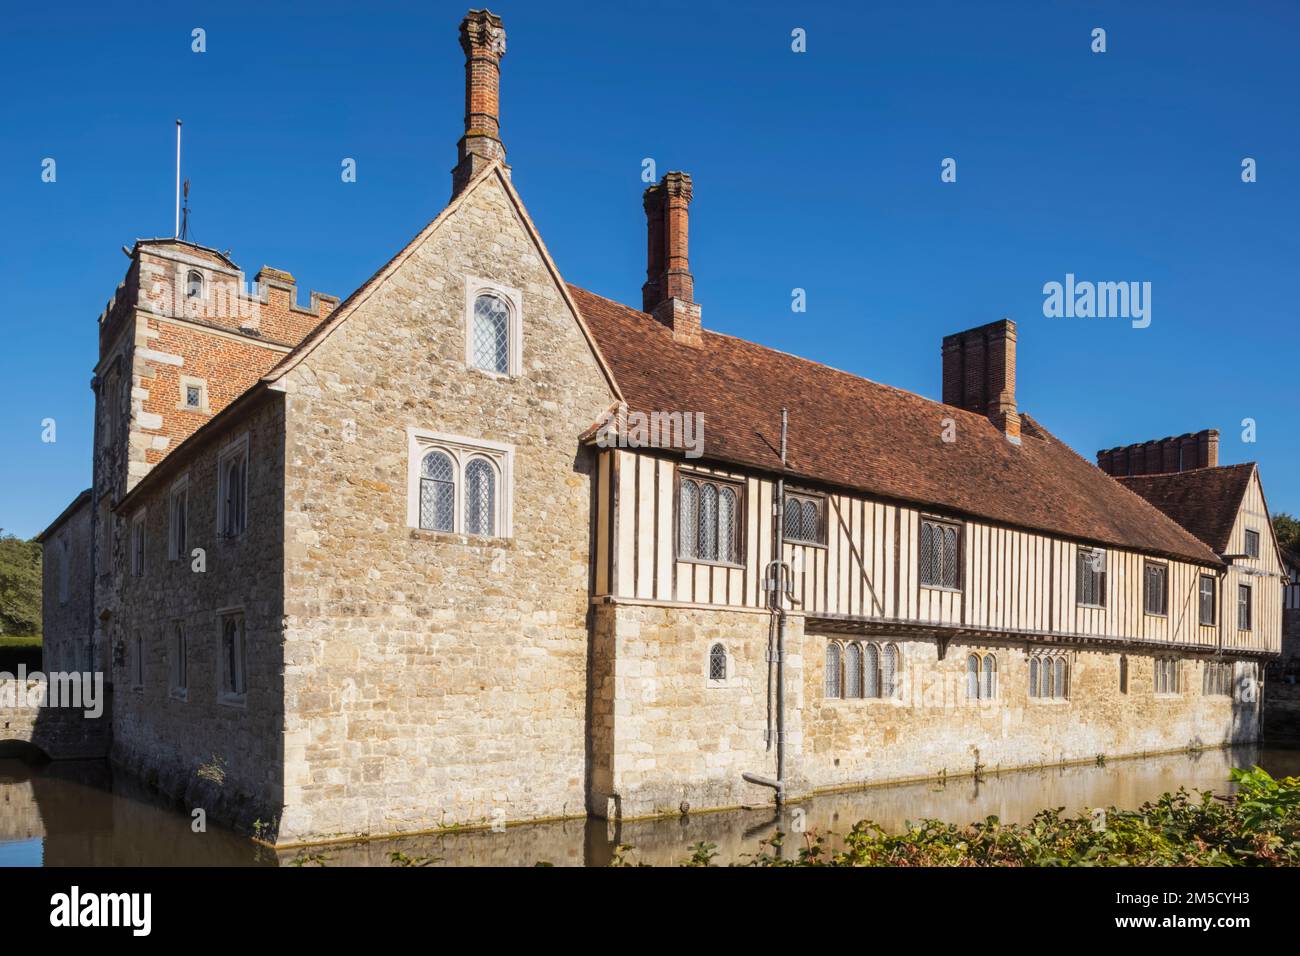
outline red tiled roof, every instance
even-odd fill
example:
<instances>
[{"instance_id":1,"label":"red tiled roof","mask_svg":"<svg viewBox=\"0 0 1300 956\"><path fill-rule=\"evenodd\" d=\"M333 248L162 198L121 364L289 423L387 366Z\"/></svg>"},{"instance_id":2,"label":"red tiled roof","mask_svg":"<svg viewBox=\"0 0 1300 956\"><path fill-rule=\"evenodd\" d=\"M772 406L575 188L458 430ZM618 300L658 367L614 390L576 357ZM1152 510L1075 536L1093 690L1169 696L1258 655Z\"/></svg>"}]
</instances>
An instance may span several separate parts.
<instances>
[{"instance_id":1,"label":"red tiled roof","mask_svg":"<svg viewBox=\"0 0 1300 956\"><path fill-rule=\"evenodd\" d=\"M1254 463L1240 464L1196 469L1174 473L1120 477L1116 479L1146 500L1219 553L1226 553L1231 532L1254 470Z\"/></svg>"},{"instance_id":2,"label":"red tiled roof","mask_svg":"<svg viewBox=\"0 0 1300 956\"><path fill-rule=\"evenodd\" d=\"M1028 416L1023 416L1023 444L1015 447L987 418L756 344L705 330L701 348L676 343L669 329L646 314L572 285L568 286L632 410L704 413L704 457L779 472L780 408L789 408L788 472L812 481L1057 535L1218 565L1218 557L1201 541L1060 442ZM957 441L943 442L944 418L955 420Z\"/></svg>"}]
</instances>

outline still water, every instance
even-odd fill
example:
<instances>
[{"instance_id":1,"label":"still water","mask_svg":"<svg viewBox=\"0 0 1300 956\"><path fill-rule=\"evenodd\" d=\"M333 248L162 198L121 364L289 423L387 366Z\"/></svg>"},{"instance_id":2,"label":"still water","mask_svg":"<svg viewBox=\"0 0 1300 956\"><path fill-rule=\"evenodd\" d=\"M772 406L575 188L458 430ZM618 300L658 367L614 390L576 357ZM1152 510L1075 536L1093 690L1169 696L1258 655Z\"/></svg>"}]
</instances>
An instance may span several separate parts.
<instances>
[{"instance_id":1,"label":"still water","mask_svg":"<svg viewBox=\"0 0 1300 956\"><path fill-rule=\"evenodd\" d=\"M1008 822L1025 822L1043 807L1061 806L1071 812L1097 806L1132 808L1178 786L1227 792L1229 768L1259 764L1275 776L1300 775L1300 751L1247 747L1119 761L1104 765L1015 772L983 778L884 787L818 796L786 809L780 822L770 808L693 815L683 818L614 824L583 820L513 827L502 832L468 831L278 851L259 847L235 834L210 826L206 833L192 833L190 815L155 799L142 785L99 762L64 762L34 765L15 759L0 759L0 866L119 865L391 865L395 852L411 861L439 865L606 865L618 844L633 846L626 860L668 865L685 861L691 845L704 840L718 845L719 862L742 861L780 828L792 833L791 813L801 813L805 829L839 834L866 817L889 829L901 828L907 820L932 817L962 824L994 815Z\"/></svg>"}]
</instances>

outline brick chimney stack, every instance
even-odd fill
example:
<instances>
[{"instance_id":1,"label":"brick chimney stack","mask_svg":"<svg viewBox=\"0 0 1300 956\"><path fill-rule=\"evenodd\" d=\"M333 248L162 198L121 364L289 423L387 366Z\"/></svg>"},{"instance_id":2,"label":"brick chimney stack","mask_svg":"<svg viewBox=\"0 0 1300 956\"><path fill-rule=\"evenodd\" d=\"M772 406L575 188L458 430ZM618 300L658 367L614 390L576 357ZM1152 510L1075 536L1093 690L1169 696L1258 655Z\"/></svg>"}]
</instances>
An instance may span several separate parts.
<instances>
[{"instance_id":1,"label":"brick chimney stack","mask_svg":"<svg viewBox=\"0 0 1300 956\"><path fill-rule=\"evenodd\" d=\"M1020 424L1015 395L1016 363L1016 326L1010 319L1005 319L945 337L942 346L943 376L943 403L985 415L1014 443L1020 443Z\"/></svg>"},{"instance_id":2,"label":"brick chimney stack","mask_svg":"<svg viewBox=\"0 0 1300 956\"><path fill-rule=\"evenodd\" d=\"M460 25L460 41L466 57L465 112L465 132L458 144L459 162L452 172L453 180L452 198L458 195L473 177L494 160L504 163L505 149L500 139L499 107L500 61L506 50L506 37L501 18L487 10L470 10Z\"/></svg>"},{"instance_id":3,"label":"brick chimney stack","mask_svg":"<svg viewBox=\"0 0 1300 956\"><path fill-rule=\"evenodd\" d=\"M647 218L647 280L643 287L643 309L672 329L675 341L698 347L702 341L701 307L693 301L693 279L689 265L689 205L694 197L691 176L683 171L667 172L660 182L645 189L643 204Z\"/></svg>"},{"instance_id":4,"label":"brick chimney stack","mask_svg":"<svg viewBox=\"0 0 1300 956\"><path fill-rule=\"evenodd\" d=\"M1190 433L1103 450L1097 453L1097 465L1106 473L1116 477L1174 473L1218 466L1219 433L1214 429L1206 429L1194 434Z\"/></svg>"}]
</instances>

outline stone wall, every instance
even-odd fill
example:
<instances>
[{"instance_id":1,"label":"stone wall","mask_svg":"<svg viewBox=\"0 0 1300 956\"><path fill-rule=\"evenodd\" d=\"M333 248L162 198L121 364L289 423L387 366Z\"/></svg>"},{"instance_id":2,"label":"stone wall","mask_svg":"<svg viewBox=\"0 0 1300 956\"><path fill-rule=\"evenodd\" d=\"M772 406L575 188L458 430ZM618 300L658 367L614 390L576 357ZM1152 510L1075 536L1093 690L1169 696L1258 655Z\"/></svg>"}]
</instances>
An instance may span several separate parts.
<instances>
[{"instance_id":1,"label":"stone wall","mask_svg":"<svg viewBox=\"0 0 1300 956\"><path fill-rule=\"evenodd\" d=\"M355 311L282 380L287 392L285 744L287 804L279 836L282 842L335 835L396 833L445 826L584 814L592 459L577 440L612 401L612 394L570 308L499 181L492 175L466 193L460 206L412 249L396 271L367 289ZM491 538L418 530L408 527L408 427L514 446L512 536ZM522 375L505 378L466 368L466 278L486 279L519 291L522 308Z\"/></svg>"},{"instance_id":2,"label":"stone wall","mask_svg":"<svg viewBox=\"0 0 1300 956\"><path fill-rule=\"evenodd\" d=\"M48 671L70 671L88 667L89 642L93 627L93 574L91 544L91 501L87 496L65 517L62 523L42 544L42 623L43 631L41 667Z\"/></svg>"},{"instance_id":3,"label":"stone wall","mask_svg":"<svg viewBox=\"0 0 1300 956\"><path fill-rule=\"evenodd\" d=\"M1064 700L1031 698L1028 693L1029 647L1022 641L976 646L953 642L941 661L935 640L893 640L903 654L901 695L895 700L828 700L824 692L826 635L809 633L806 644L804 732L806 741L804 765L810 784L816 789L975 772L976 765L989 772L1191 748L1211 748L1258 738L1257 704L1223 696L1203 696L1201 664L1194 659L1182 659L1180 694L1155 695L1153 657L1144 654L1128 653L1128 693L1120 691L1120 654L1082 649L1066 653L1070 664L1069 697ZM991 701L970 701L966 695L966 661L970 653L997 656L997 696ZM1239 665L1239 674L1254 665Z\"/></svg>"},{"instance_id":4,"label":"stone wall","mask_svg":"<svg viewBox=\"0 0 1300 956\"><path fill-rule=\"evenodd\" d=\"M207 810L214 818L247 827L253 820L274 821L282 801L283 657L282 639L283 579L283 401L273 395L206 444L151 487L123 523L129 529L131 517L143 507L146 527L145 570L143 576L120 575L120 607L109 623L115 699L113 759L164 792ZM248 528L232 540L217 536L217 458L222 447L246 433L249 440ZM247 657L247 695L242 706L220 700L221 615L239 609L245 618ZM203 549L203 570L198 571L191 553L178 560L168 559L168 500L173 481L183 471L189 478L189 549ZM188 687L184 695L173 689L174 634L176 623L184 626L187 642ZM138 635L144 653L143 684L136 686L134 666Z\"/></svg>"},{"instance_id":5,"label":"stone wall","mask_svg":"<svg viewBox=\"0 0 1300 956\"><path fill-rule=\"evenodd\" d=\"M787 639L787 790L791 799L814 792L890 782L1055 765L1142 754L1217 747L1259 739L1258 705L1253 698L1202 695L1202 663L1188 657L1181 662L1181 693L1155 695L1153 657L1128 653L1128 692L1120 692L1120 654L1100 650L1072 650L1069 699L1043 700L1028 696L1029 648L1023 640L978 646L952 643L941 661L936 640L892 638L903 658L898 699L828 699L825 693L825 647L834 636L806 631L803 617L792 614ZM774 759L765 748L768 619L766 613L676 606L605 604L597 607L593 636L592 763L591 812L622 819L679 812L683 803L696 811L771 802L771 790L741 781L746 770L774 777ZM966 660L971 653L997 655L997 694L990 702L966 699ZM729 674L723 683L708 680L708 653L716 642L726 647ZM1256 665L1236 664L1238 686Z\"/></svg>"},{"instance_id":6,"label":"stone wall","mask_svg":"<svg viewBox=\"0 0 1300 956\"><path fill-rule=\"evenodd\" d=\"M766 747L769 620L767 612L606 603L597 607L593 635L591 812L601 817L624 819L680 812L683 805L698 810L770 803L773 790L741 779L742 772L776 777L776 752ZM787 783L791 794L807 791L802 755L805 748L803 618L791 615L787 629L786 694ZM712 647L721 643L727 656L727 678L721 681L710 680L709 659Z\"/></svg>"}]
</instances>

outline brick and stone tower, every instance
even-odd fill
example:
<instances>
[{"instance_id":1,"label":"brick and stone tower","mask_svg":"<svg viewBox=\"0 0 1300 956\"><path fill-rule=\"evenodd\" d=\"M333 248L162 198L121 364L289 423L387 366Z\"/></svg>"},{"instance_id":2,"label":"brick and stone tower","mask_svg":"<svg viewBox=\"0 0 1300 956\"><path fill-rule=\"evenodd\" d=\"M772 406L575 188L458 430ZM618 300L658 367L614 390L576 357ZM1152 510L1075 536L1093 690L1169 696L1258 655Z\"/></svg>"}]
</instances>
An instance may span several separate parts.
<instances>
[{"instance_id":1,"label":"brick and stone tower","mask_svg":"<svg viewBox=\"0 0 1300 956\"><path fill-rule=\"evenodd\" d=\"M499 101L500 77L500 61L506 51L506 37L501 18L487 10L471 10L460 24L460 41L466 57L465 112L465 132L458 144L459 161L453 172L452 198L458 195L477 173L494 161L505 162L505 149L500 138Z\"/></svg>"}]
</instances>

